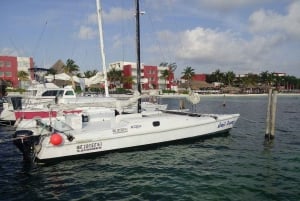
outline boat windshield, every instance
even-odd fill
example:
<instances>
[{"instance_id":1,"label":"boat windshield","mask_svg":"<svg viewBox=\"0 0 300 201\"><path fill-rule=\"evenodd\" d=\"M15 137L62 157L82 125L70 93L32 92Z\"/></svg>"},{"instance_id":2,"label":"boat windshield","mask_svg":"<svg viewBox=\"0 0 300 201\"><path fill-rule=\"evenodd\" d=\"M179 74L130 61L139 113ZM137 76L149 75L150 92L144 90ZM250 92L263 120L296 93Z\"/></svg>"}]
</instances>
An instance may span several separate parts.
<instances>
[{"instance_id":1,"label":"boat windshield","mask_svg":"<svg viewBox=\"0 0 300 201\"><path fill-rule=\"evenodd\" d=\"M41 96L62 96L64 92L64 90L48 90L44 92L43 92Z\"/></svg>"}]
</instances>

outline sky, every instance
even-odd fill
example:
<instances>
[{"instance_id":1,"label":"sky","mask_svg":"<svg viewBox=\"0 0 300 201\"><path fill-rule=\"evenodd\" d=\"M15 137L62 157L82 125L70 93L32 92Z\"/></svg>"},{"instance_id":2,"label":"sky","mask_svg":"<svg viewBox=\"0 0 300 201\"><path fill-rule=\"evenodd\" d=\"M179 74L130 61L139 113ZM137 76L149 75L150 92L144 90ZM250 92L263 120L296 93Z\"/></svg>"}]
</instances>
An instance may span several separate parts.
<instances>
[{"instance_id":1,"label":"sky","mask_svg":"<svg viewBox=\"0 0 300 201\"><path fill-rule=\"evenodd\" d=\"M222 72L232 71L236 74L271 72L278 72L293 76L300 77L300 0L176 0L140 0L140 10L143 11L140 18L141 40L141 62L147 65L158 65L162 62L176 63L178 67L174 73L177 78L181 76L184 69L189 66L193 68L197 74L209 74L219 69ZM0 55L33 57L36 66L42 68L49 68L59 59L65 62L69 58L74 60L82 72L89 70L95 70L102 71L102 63L100 51L99 32L97 21L97 15L96 0L1 0L0 25ZM135 42L135 27L134 0L101 0L103 24L104 45L106 64L118 61L136 62Z\"/></svg>"}]
</instances>

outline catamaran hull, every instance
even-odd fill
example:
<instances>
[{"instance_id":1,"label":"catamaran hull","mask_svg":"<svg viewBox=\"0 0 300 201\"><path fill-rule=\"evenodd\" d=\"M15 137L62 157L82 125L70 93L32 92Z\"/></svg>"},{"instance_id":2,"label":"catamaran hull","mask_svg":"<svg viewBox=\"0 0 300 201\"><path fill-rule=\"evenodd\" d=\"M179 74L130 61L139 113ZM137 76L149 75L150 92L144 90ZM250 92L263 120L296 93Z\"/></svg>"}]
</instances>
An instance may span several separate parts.
<instances>
[{"instance_id":1,"label":"catamaran hull","mask_svg":"<svg viewBox=\"0 0 300 201\"><path fill-rule=\"evenodd\" d=\"M68 136L62 134L62 143L58 145L53 145L51 142L50 135L42 137L40 144L35 148L36 152L34 157L36 161L46 163L50 161L59 161L66 158L80 158L85 157L88 155L99 155L108 152L124 149L133 148L172 142L213 135L227 132L233 127L239 116L240 115L225 115L224 118L219 116L216 120L212 117L209 121L205 119L203 122L196 124L193 118L197 119L197 117L182 118L182 121L190 121L190 125L185 122L186 127L181 127L181 125L174 125L172 129L166 129L172 122L172 118L168 119L168 117L159 121L153 120L151 126L144 124L138 121L129 125L115 129L109 132L107 131L102 131L89 134L89 133L77 135L74 134L74 138L72 141L68 140ZM142 127L144 132L140 131ZM169 125L166 127L163 125Z\"/></svg>"}]
</instances>

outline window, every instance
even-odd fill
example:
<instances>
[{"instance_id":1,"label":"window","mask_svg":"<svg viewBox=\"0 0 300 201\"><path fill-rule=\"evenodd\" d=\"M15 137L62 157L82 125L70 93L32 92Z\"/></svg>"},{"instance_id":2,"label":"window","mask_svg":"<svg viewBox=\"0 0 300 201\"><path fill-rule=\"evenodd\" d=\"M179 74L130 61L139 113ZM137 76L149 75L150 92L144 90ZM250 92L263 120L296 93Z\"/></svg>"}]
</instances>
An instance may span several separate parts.
<instances>
[{"instance_id":1,"label":"window","mask_svg":"<svg viewBox=\"0 0 300 201\"><path fill-rule=\"evenodd\" d=\"M42 95L43 96L54 96L61 95L63 91L64 90L47 90L49 91L45 91Z\"/></svg>"},{"instance_id":2,"label":"window","mask_svg":"<svg viewBox=\"0 0 300 201\"><path fill-rule=\"evenodd\" d=\"M0 72L0 77L3 77L4 76L4 72Z\"/></svg>"},{"instance_id":3,"label":"window","mask_svg":"<svg viewBox=\"0 0 300 201\"><path fill-rule=\"evenodd\" d=\"M63 90L59 90L57 94L59 96L63 96L63 92L65 92Z\"/></svg>"},{"instance_id":4,"label":"window","mask_svg":"<svg viewBox=\"0 0 300 201\"><path fill-rule=\"evenodd\" d=\"M9 61L5 61L5 67L11 67L11 62Z\"/></svg>"},{"instance_id":5,"label":"window","mask_svg":"<svg viewBox=\"0 0 300 201\"><path fill-rule=\"evenodd\" d=\"M0 67L4 67L4 62L2 61L0 61Z\"/></svg>"},{"instance_id":6,"label":"window","mask_svg":"<svg viewBox=\"0 0 300 201\"><path fill-rule=\"evenodd\" d=\"M155 121L152 123L154 127L160 126L160 122L159 121Z\"/></svg>"},{"instance_id":7,"label":"window","mask_svg":"<svg viewBox=\"0 0 300 201\"><path fill-rule=\"evenodd\" d=\"M5 77L11 77L12 76L11 72L4 72Z\"/></svg>"},{"instance_id":8,"label":"window","mask_svg":"<svg viewBox=\"0 0 300 201\"><path fill-rule=\"evenodd\" d=\"M70 95L70 96L75 94L72 92L74 91L66 91L65 95Z\"/></svg>"}]
</instances>

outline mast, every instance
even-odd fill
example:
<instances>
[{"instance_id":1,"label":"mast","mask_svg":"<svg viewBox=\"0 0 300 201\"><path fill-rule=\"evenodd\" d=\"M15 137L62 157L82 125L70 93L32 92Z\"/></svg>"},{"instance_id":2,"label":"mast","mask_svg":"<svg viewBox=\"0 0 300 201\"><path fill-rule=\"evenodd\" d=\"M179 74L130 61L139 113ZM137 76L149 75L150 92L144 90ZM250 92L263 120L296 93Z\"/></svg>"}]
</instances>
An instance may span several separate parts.
<instances>
[{"instance_id":1,"label":"mast","mask_svg":"<svg viewBox=\"0 0 300 201\"><path fill-rule=\"evenodd\" d=\"M137 63L137 86L139 94L141 95L141 77L140 54L140 13L139 4L139 0L135 0L136 10L136 45ZM141 98L139 98L138 101L137 112L140 113L141 113Z\"/></svg>"},{"instance_id":2,"label":"mast","mask_svg":"<svg viewBox=\"0 0 300 201\"><path fill-rule=\"evenodd\" d=\"M104 49L103 33L102 16L102 8L100 2L100 0L96 0L97 9L98 25L99 30L100 44L101 56L103 68L104 79L105 95L107 97L109 97L108 89L107 74L106 63Z\"/></svg>"}]
</instances>

